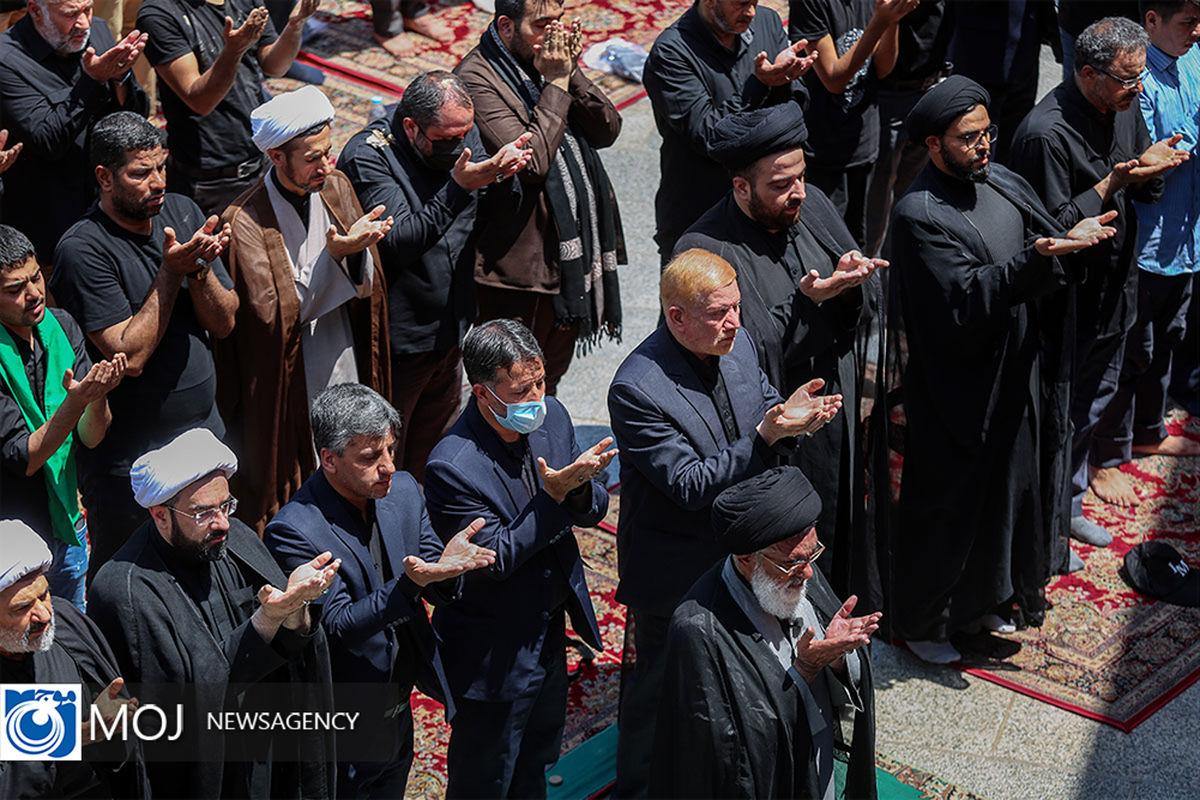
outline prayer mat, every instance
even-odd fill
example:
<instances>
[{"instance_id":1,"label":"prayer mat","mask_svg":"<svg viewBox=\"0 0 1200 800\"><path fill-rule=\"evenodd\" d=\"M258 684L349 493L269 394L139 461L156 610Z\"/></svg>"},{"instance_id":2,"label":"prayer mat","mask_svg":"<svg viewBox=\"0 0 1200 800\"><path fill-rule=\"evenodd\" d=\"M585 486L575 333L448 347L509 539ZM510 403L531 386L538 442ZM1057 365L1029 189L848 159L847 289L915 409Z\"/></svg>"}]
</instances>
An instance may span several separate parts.
<instances>
[{"instance_id":1,"label":"prayer mat","mask_svg":"<svg viewBox=\"0 0 1200 800\"><path fill-rule=\"evenodd\" d=\"M965 655L965 672L1129 732L1200 678L1200 608L1186 608L1157 601L1134 592L1117 573L1127 552L1142 541L1163 540L1175 547L1193 568L1200 568L1200 458L1141 457L1121 468L1138 486L1142 500L1138 507L1123 509L1101 502L1089 491L1084 504L1085 516L1109 530L1115 538L1109 548L1098 549L1072 541L1071 545L1086 564L1082 571L1053 579L1046 590L1052 606L1041 629L1030 629L1005 637L987 635L955 643ZM1168 431L1200 441L1200 420L1176 408L1168 416Z\"/></svg>"},{"instance_id":2,"label":"prayer mat","mask_svg":"<svg viewBox=\"0 0 1200 800\"><path fill-rule=\"evenodd\" d=\"M448 45L416 34L408 34L416 47L415 55L404 59L395 58L374 41L369 3L358 0L323 0L316 19L324 25L322 31L304 43L301 60L326 72L371 90L397 95L419 73L431 70L452 70L466 53L475 47L492 16L479 10L468 0L430 0L431 12L454 29L457 39ZM586 46L617 37L649 49L657 35L693 4L691 0L568 0L566 18L583 20ZM587 70L589 77L600 86L620 110L646 96L640 84L603 72ZM765 4L774 8L786 19L786 1L768 0Z\"/></svg>"},{"instance_id":3,"label":"prayer mat","mask_svg":"<svg viewBox=\"0 0 1200 800\"><path fill-rule=\"evenodd\" d=\"M366 126L372 96L381 96L385 105L394 104L399 98L398 94L390 94L335 75L326 74L325 83L318 87L328 96L337 113L331 125L331 135L335 157L339 154L351 136ZM272 95L295 90L307 85L302 81L285 78L267 80L267 87Z\"/></svg>"}]
</instances>

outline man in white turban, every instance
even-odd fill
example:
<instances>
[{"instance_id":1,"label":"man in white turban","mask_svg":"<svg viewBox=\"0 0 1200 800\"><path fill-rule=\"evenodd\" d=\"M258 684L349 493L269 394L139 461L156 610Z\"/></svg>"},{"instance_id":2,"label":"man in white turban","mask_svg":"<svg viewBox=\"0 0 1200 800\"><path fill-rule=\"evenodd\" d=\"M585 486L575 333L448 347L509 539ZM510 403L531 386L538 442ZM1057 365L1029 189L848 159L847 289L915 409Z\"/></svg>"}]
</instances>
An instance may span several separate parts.
<instances>
[{"instance_id":1,"label":"man in white turban","mask_svg":"<svg viewBox=\"0 0 1200 800\"><path fill-rule=\"evenodd\" d=\"M365 215L347 177L332 167L330 125L335 110L319 88L307 87L272 99L252 112L254 142L272 161L268 173L229 207L224 215L233 232L227 262L241 304L233 335L217 345L218 399L223 417L230 422L228 437L245 466L233 485L243 503L241 518L258 531L316 468L307 413L313 397L331 384L361 382L388 396L391 390L385 286L375 245L393 227L381 204Z\"/></svg>"},{"instance_id":2,"label":"man in white turban","mask_svg":"<svg viewBox=\"0 0 1200 800\"><path fill-rule=\"evenodd\" d=\"M308 606L328 588L341 564L325 552L284 575L254 531L230 516L239 506L228 485L239 464L233 452L206 429L193 429L137 459L131 470L132 493L150 516L98 573L91 587L88 609L113 647L126 679L141 683L140 698L166 708L184 704L183 734L173 743L164 738L146 747L154 749L148 769L154 795L169 797L237 796L286 798L333 791L333 742L328 731L281 737L263 733L245 742L228 742L221 730L209 730L204 721L210 713L257 710L282 713L330 709L328 648L318 620L321 606ZM206 753L202 763L193 756L196 752Z\"/></svg>"},{"instance_id":3,"label":"man in white turban","mask_svg":"<svg viewBox=\"0 0 1200 800\"><path fill-rule=\"evenodd\" d=\"M49 754L57 758L75 750L75 745L87 746L79 761L64 768L57 760L7 762L0 772L0 797L71 797L90 783L99 783L99 794L115 797L148 797L140 747L135 737L126 742L104 742L102 729L92 731L90 708L92 703L109 723L122 706L131 703L112 652L95 625L64 598L52 598L45 573L52 563L52 553L42 537L21 520L1 520L0 525L0 684L80 684L84 697L68 698L78 700L84 727L81 731L65 731L59 746ZM60 698L41 689L21 689L19 702L38 703L42 710ZM11 704L7 722L20 724L20 706Z\"/></svg>"}]
</instances>

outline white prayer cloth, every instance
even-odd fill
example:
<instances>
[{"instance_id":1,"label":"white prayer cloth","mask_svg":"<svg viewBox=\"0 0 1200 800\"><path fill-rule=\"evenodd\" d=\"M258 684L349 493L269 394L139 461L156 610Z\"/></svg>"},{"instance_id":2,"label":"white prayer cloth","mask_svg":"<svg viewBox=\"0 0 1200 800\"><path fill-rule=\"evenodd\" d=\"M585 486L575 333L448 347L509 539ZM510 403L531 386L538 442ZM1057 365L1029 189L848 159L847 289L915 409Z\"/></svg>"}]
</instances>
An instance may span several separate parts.
<instances>
[{"instance_id":1,"label":"white prayer cloth","mask_svg":"<svg viewBox=\"0 0 1200 800\"><path fill-rule=\"evenodd\" d=\"M24 522L19 520L1 520L0 525L0 573L0 593L31 574L43 571L51 565L53 559L51 552L44 539Z\"/></svg>"},{"instance_id":2,"label":"white prayer cloth","mask_svg":"<svg viewBox=\"0 0 1200 800\"><path fill-rule=\"evenodd\" d=\"M237 472L237 459L233 452L208 429L196 428L185 432L163 447L145 453L134 462L129 473L136 502L145 508L164 504L190 484L211 473L221 470L227 479Z\"/></svg>"},{"instance_id":3,"label":"white prayer cloth","mask_svg":"<svg viewBox=\"0 0 1200 800\"><path fill-rule=\"evenodd\" d=\"M252 141L263 152L281 146L305 131L334 119L335 111L330 101L318 87L309 85L295 91L280 94L251 111Z\"/></svg>"},{"instance_id":4,"label":"white prayer cloth","mask_svg":"<svg viewBox=\"0 0 1200 800\"><path fill-rule=\"evenodd\" d=\"M336 384L359 381L354 351L353 335L346 303L353 299L369 297L372 289L374 265L369 249L362 252L363 282L358 285L352 280L344 263L336 261L327 253L325 233L332 223L328 210L319 194L315 193L309 198L308 219L304 224L294 206L281 195L273 176L269 175L264 181L287 251L300 304L301 344L309 403L324 389Z\"/></svg>"}]
</instances>

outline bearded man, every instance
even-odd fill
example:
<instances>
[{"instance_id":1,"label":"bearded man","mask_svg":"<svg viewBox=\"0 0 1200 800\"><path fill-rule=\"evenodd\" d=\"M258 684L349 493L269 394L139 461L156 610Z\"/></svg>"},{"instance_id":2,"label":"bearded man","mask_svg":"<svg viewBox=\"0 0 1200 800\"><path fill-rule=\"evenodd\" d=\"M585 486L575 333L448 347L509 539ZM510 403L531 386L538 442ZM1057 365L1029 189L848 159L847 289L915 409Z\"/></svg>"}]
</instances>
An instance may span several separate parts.
<instances>
[{"instance_id":1,"label":"bearded man","mask_svg":"<svg viewBox=\"0 0 1200 800\"><path fill-rule=\"evenodd\" d=\"M813 563L825 551L813 524L822 510L820 498L798 467L777 467L724 490L713 503L712 520L718 543L730 554L703 575L673 614L667 635L666 678L660 700L648 794L653 797L740 797L875 798L874 709L868 645L882 614L850 617L858 599L852 595L841 603ZM834 779L834 749L849 753L849 766L842 786ZM852 718L852 728L841 723Z\"/></svg>"},{"instance_id":2,"label":"bearded man","mask_svg":"<svg viewBox=\"0 0 1200 800\"><path fill-rule=\"evenodd\" d=\"M148 39L135 29L117 45L106 25L92 26L92 0L28 0L29 14L0 36L0 118L12 142L23 143L24 156L12 164L5 177L5 191L0 197L0 219L24 232L34 243L39 259L48 265L59 237L89 208L96 194L89 176L86 146L89 127L103 116L124 108L146 115L149 102L130 70Z\"/></svg>"},{"instance_id":3,"label":"bearded man","mask_svg":"<svg viewBox=\"0 0 1200 800\"><path fill-rule=\"evenodd\" d=\"M268 521L317 468L309 417L310 402L324 389L341 383L360 382L386 395L391 386L385 283L375 245L393 228L382 204L364 214L348 178L332 167L330 125L336 112L322 91L311 86L277 96L253 111L254 142L271 160L270 170L225 211L225 220L231 225L230 274L242 303L235 334L217 348L219 404L230 425L230 439L246 467L234 487L244 501L242 519L261 533Z\"/></svg>"}]
</instances>

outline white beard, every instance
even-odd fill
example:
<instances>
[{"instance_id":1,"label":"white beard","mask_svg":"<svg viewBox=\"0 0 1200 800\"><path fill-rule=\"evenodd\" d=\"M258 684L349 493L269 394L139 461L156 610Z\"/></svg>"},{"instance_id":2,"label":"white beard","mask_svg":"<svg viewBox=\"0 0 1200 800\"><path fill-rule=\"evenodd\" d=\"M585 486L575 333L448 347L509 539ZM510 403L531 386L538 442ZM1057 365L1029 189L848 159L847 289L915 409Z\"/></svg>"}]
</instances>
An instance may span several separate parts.
<instances>
[{"instance_id":1,"label":"white beard","mask_svg":"<svg viewBox=\"0 0 1200 800\"><path fill-rule=\"evenodd\" d=\"M52 647L55 633L55 621L52 616L49 624L35 644L31 646L30 641L30 632L28 628L20 633L5 631L0 631L0 650L10 653L23 653L46 652Z\"/></svg>"},{"instance_id":2,"label":"white beard","mask_svg":"<svg viewBox=\"0 0 1200 800\"><path fill-rule=\"evenodd\" d=\"M806 597L806 582L801 582L797 588L789 579L787 584L782 584L769 575L756 558L750 578L751 589L760 606L768 613L781 619L800 620L802 616L801 610Z\"/></svg>"}]
</instances>

